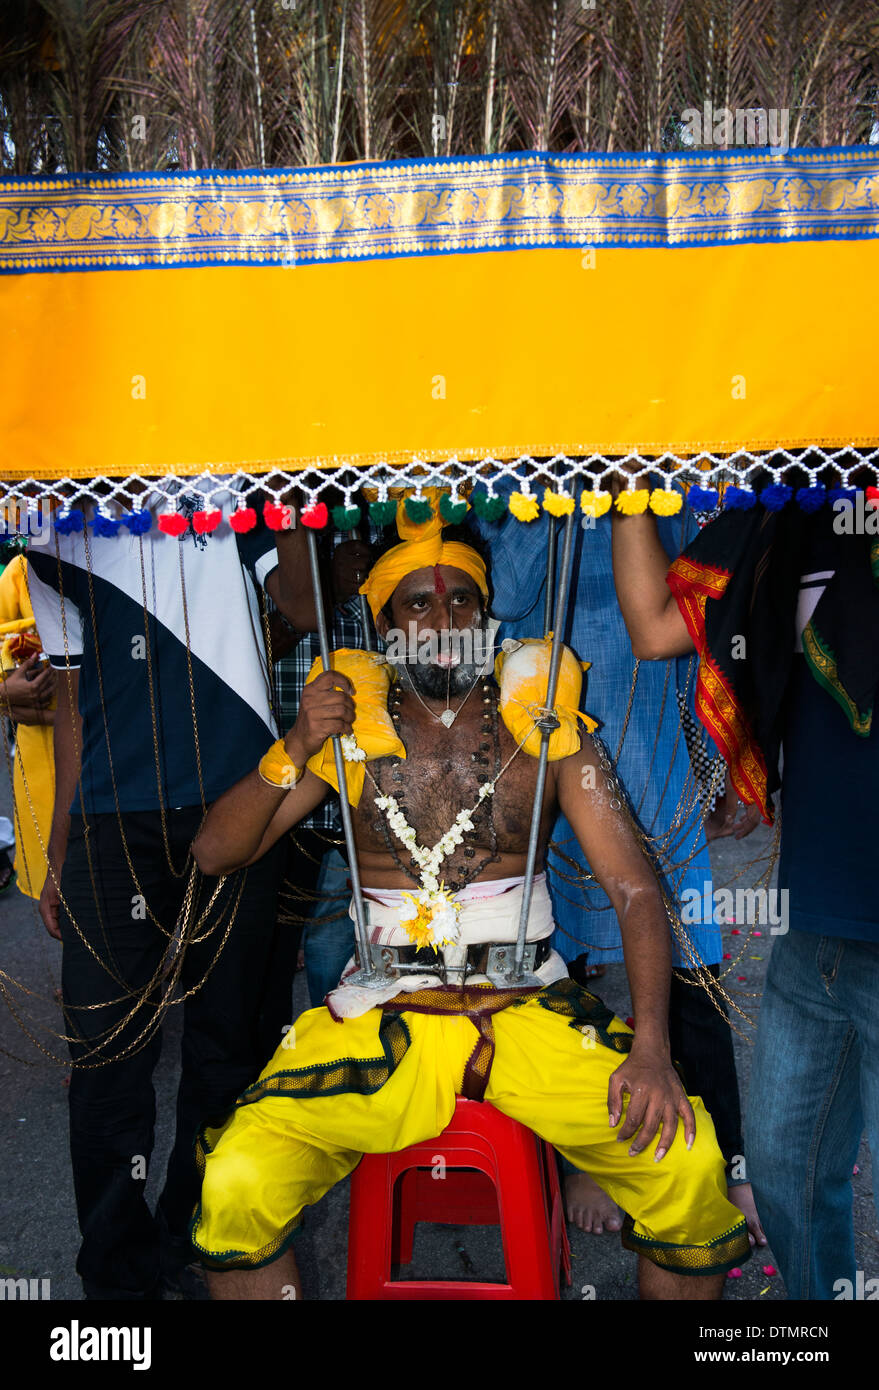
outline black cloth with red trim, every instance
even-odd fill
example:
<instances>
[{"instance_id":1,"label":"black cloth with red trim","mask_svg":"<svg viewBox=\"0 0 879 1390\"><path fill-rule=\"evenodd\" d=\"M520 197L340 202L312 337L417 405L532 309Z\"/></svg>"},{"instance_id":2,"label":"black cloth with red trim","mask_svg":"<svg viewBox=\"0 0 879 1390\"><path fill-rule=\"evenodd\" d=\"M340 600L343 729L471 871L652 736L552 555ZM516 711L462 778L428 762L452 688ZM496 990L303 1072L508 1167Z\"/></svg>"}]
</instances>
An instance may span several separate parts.
<instances>
[{"instance_id":1,"label":"black cloth with red trim","mask_svg":"<svg viewBox=\"0 0 879 1390\"><path fill-rule=\"evenodd\" d=\"M802 575L819 570L827 573L827 583L803 635L804 653L813 677L841 708L854 736L869 737L873 704L879 680L879 542L874 535L842 533L838 513L828 507L811 516L790 505L777 513L760 508L726 511L704 528L671 567L667 578L700 656L696 710L729 764L732 779L745 803L757 802L767 823L772 821L771 795L780 787L779 758L786 718L786 698L794 666L799 589Z\"/></svg>"}]
</instances>

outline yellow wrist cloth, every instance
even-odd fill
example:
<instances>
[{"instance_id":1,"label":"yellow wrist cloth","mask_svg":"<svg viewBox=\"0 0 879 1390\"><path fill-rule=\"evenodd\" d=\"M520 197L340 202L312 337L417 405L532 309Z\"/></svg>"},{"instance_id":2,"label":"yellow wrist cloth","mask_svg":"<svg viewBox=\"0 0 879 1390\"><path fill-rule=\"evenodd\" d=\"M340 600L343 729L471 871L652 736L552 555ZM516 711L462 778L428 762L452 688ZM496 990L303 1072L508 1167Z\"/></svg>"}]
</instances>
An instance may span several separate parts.
<instances>
[{"instance_id":1,"label":"yellow wrist cloth","mask_svg":"<svg viewBox=\"0 0 879 1390\"><path fill-rule=\"evenodd\" d=\"M306 769L297 767L287 752L284 739L280 737L262 757L258 766L258 772L263 781L272 786L284 789L290 789L300 781Z\"/></svg>"}]
</instances>

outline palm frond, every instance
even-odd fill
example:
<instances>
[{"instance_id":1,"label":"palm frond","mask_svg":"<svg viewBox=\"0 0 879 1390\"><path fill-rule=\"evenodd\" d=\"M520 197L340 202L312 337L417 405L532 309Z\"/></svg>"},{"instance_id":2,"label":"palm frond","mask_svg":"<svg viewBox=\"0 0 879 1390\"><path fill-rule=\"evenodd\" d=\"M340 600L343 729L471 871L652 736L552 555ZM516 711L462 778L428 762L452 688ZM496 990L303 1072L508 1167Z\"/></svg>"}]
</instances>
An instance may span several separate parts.
<instances>
[{"instance_id":1,"label":"palm frond","mask_svg":"<svg viewBox=\"0 0 879 1390\"><path fill-rule=\"evenodd\" d=\"M49 170L278 166L516 150L665 150L681 148L686 108L788 112L791 144L844 144L872 139L879 119L879 17L874 6L858 0L598 0L593 8L578 0L6 0L0 8L0 167L24 174Z\"/></svg>"}]
</instances>

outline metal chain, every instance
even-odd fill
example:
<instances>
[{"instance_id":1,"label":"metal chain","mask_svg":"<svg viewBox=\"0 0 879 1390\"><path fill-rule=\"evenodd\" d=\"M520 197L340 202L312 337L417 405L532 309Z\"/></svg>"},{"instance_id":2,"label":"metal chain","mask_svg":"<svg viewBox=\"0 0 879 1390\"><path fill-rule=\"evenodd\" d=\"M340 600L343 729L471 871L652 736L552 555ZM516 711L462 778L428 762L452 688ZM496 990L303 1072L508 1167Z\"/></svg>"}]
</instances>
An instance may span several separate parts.
<instances>
[{"instance_id":1,"label":"metal chain","mask_svg":"<svg viewBox=\"0 0 879 1390\"><path fill-rule=\"evenodd\" d=\"M89 538L83 534L99 693L112 786L123 851L133 881L141 895L151 921L170 943L150 981L133 989L103 960L83 933L62 892L59 877L53 868L37 828L40 843L61 904L80 940L101 968L123 988L121 996L96 1004L65 1004L65 1015L117 1006L129 999L137 1002L118 1023L92 1038L86 1055L71 1061L46 1049L20 1016L11 1001L5 981L34 999L40 996L0 970L0 991L19 1027L44 1056L55 1063L87 1069L107 1065L143 1048L157 1028L171 1003L182 1003L204 985L225 945L236 917L246 877L246 869L233 898L207 929L202 931L227 877L220 877L203 912L190 931L197 866L192 866L177 927L169 933L150 911L133 866L122 821L111 750L97 631L97 618ZM218 948L201 978L175 1000L171 996L181 974L187 946L202 942L221 929L227 913L229 919ZM163 978L170 982L153 1018L142 1032L119 1053L92 1063L88 1059L101 1051L131 1023L139 1010L148 1002ZM181 551L181 584L193 726L202 810L206 810L198 737L187 603ZM63 644L68 677L72 674L64 597L62 566L57 533L55 540ZM86 853L97 914L109 959L114 956L106 931L100 906L89 842L90 828L83 813ZM79 763L78 783L81 806L85 806L75 713L70 703L74 755ZM83 1038L45 1029L53 1037L65 1043L83 1043ZM158 732L151 681L151 706L155 752L158 760ZM141 553L145 622L147 617L145 574ZM170 968L165 965L169 953L173 963Z\"/></svg>"}]
</instances>

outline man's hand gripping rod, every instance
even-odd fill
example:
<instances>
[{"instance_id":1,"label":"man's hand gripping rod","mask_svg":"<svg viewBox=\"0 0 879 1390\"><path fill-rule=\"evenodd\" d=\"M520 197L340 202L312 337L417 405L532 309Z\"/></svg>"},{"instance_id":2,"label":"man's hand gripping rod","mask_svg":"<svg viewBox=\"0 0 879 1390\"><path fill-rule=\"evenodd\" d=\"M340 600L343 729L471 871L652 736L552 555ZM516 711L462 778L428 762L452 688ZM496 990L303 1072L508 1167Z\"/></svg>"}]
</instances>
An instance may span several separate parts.
<instances>
[{"instance_id":1,"label":"man's hand gripping rod","mask_svg":"<svg viewBox=\"0 0 879 1390\"><path fill-rule=\"evenodd\" d=\"M384 986L388 981L375 969L367 931L365 906L362 893L350 805L348 798L345 765L340 736L335 734L332 739L339 791L343 832L347 850L355 914L356 937L360 969L346 980L346 984L376 988ZM308 527L307 536L311 580L314 595L321 660L325 671L331 671L330 652L317 551L317 542L314 530Z\"/></svg>"}]
</instances>

